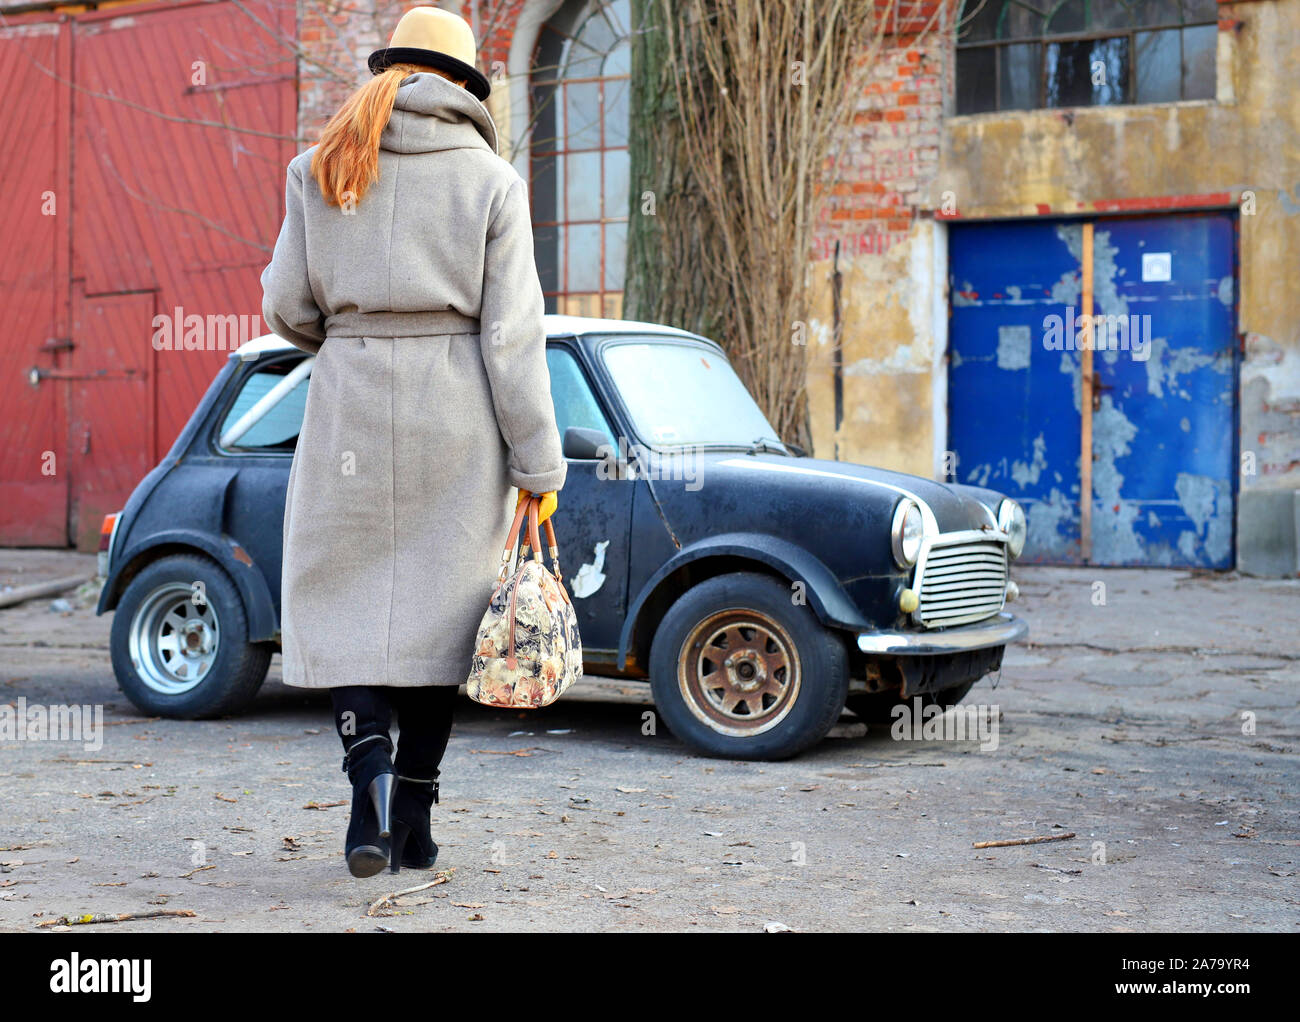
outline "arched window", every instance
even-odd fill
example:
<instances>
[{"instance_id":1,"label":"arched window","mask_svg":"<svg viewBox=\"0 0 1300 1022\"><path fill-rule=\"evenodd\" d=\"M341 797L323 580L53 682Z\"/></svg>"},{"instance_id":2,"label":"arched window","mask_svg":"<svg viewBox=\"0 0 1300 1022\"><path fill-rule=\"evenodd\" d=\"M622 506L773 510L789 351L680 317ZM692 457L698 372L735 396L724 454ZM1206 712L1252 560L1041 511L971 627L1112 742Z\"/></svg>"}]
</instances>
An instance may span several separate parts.
<instances>
[{"instance_id":1,"label":"arched window","mask_svg":"<svg viewBox=\"0 0 1300 1022\"><path fill-rule=\"evenodd\" d=\"M541 30L531 75L532 142L531 147L531 202L538 268L548 312L617 318L621 315L628 211L629 167L628 143L630 70L630 0L567 0Z\"/></svg>"},{"instance_id":2,"label":"arched window","mask_svg":"<svg viewBox=\"0 0 1300 1022\"><path fill-rule=\"evenodd\" d=\"M1218 15L1215 0L964 0L957 38L957 114L1002 110L1168 102L1214 98Z\"/></svg>"}]
</instances>

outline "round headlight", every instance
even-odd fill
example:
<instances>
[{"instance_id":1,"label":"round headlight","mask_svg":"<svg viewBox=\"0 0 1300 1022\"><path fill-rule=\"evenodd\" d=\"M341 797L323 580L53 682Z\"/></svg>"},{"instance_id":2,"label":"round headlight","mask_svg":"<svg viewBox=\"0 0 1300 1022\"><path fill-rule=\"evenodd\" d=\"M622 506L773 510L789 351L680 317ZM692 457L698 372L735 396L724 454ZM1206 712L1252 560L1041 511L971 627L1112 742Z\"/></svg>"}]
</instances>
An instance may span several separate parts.
<instances>
[{"instance_id":1,"label":"round headlight","mask_svg":"<svg viewBox=\"0 0 1300 1022\"><path fill-rule=\"evenodd\" d=\"M916 563L924 532L923 518L919 507L913 501L904 499L897 505L893 518L891 529L891 544L894 558L898 566L906 568Z\"/></svg>"},{"instance_id":2,"label":"round headlight","mask_svg":"<svg viewBox=\"0 0 1300 1022\"><path fill-rule=\"evenodd\" d=\"M1024 547L1027 535L1027 525L1023 508L1015 501L1009 498L1003 500L999 506L997 515L999 528L1008 535L1008 546L1009 552L1013 558L1019 556Z\"/></svg>"}]
</instances>

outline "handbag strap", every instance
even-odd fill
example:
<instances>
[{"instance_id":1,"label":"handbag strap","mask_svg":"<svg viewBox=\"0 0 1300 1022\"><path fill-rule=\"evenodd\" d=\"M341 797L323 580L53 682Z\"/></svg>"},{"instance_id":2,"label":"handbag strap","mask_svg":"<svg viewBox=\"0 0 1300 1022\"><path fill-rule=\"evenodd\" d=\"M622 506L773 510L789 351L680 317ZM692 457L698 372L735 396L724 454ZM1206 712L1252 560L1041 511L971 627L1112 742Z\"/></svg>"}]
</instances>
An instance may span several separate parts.
<instances>
[{"instance_id":1,"label":"handbag strap","mask_svg":"<svg viewBox=\"0 0 1300 1022\"><path fill-rule=\"evenodd\" d=\"M504 583L511 572L511 568L519 542L519 533L527 511L527 501L519 504L506 537L497 578L497 587Z\"/></svg>"},{"instance_id":2,"label":"handbag strap","mask_svg":"<svg viewBox=\"0 0 1300 1022\"><path fill-rule=\"evenodd\" d=\"M558 545L551 519L547 518L543 524L547 539L548 551L551 561L555 578L560 582L562 591L564 591L563 580L558 553ZM567 599L567 591L565 594Z\"/></svg>"},{"instance_id":3,"label":"handbag strap","mask_svg":"<svg viewBox=\"0 0 1300 1022\"><path fill-rule=\"evenodd\" d=\"M561 593L567 602L571 603L563 579L558 552L558 544L552 523L552 518L548 517L543 524L547 540L547 551L551 563L552 573L559 585ZM535 497L528 500L528 540L524 546L532 545L534 559L541 563L541 544L537 519L542 499Z\"/></svg>"},{"instance_id":4,"label":"handbag strap","mask_svg":"<svg viewBox=\"0 0 1300 1022\"><path fill-rule=\"evenodd\" d=\"M517 568L516 558L531 546L533 559L541 564L543 560L538 520L541 498L535 495L518 505L507 536L493 594L493 598ZM554 575L563 598L572 608L572 603L563 580L558 553L558 544L550 517L549 518L543 523L547 541L547 549ZM508 612L510 621L507 662L512 670L515 666L515 628L516 588L511 593ZM521 551L520 541L526 515L527 527Z\"/></svg>"},{"instance_id":5,"label":"handbag strap","mask_svg":"<svg viewBox=\"0 0 1300 1022\"><path fill-rule=\"evenodd\" d=\"M533 550L533 558L540 562L542 558L538 519L540 506L540 498L530 497L527 502L528 533L529 542Z\"/></svg>"}]
</instances>

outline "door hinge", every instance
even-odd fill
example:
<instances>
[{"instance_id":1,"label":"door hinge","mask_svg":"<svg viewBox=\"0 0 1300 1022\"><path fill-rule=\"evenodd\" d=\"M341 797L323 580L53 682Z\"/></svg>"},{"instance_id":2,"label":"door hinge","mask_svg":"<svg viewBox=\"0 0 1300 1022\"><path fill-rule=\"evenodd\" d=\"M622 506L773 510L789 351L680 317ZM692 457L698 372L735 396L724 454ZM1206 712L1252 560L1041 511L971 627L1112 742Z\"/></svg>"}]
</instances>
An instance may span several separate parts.
<instances>
[{"instance_id":1,"label":"door hinge","mask_svg":"<svg viewBox=\"0 0 1300 1022\"><path fill-rule=\"evenodd\" d=\"M113 379L142 380L146 378L146 373L142 370L129 369L123 370L100 370L88 372L79 372L75 370L32 367L27 372L28 382L33 386L37 386L45 379L72 380L109 380Z\"/></svg>"}]
</instances>

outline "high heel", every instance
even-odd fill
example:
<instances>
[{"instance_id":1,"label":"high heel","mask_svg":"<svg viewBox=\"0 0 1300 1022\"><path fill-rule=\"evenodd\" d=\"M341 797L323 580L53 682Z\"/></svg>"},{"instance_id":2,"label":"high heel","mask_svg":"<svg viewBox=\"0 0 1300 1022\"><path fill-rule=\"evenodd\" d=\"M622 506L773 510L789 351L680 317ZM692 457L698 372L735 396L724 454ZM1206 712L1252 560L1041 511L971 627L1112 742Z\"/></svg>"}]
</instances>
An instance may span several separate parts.
<instances>
[{"instance_id":1,"label":"high heel","mask_svg":"<svg viewBox=\"0 0 1300 1022\"><path fill-rule=\"evenodd\" d=\"M404 861L406 842L411 833L411 828L400 821L395 821L390 843L390 873L398 873Z\"/></svg>"},{"instance_id":2,"label":"high heel","mask_svg":"<svg viewBox=\"0 0 1300 1022\"><path fill-rule=\"evenodd\" d=\"M386 772L376 776L369 785L369 793L376 815L380 839L387 839L391 837L392 829L392 809L396 787L396 773Z\"/></svg>"}]
</instances>

